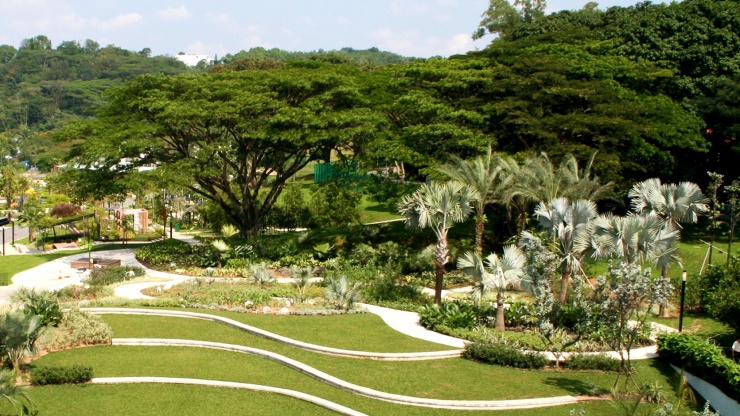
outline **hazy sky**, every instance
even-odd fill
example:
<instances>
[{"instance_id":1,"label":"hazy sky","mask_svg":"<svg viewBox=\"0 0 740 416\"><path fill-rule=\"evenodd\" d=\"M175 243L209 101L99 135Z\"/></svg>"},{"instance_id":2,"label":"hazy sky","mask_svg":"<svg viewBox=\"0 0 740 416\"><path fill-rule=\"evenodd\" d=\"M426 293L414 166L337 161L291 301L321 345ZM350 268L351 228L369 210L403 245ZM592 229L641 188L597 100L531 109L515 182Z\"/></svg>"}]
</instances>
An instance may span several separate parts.
<instances>
[{"instance_id":1,"label":"hazy sky","mask_svg":"<svg viewBox=\"0 0 740 416\"><path fill-rule=\"evenodd\" d=\"M473 42L469 35L477 28L481 13L487 9L488 0L196 0L0 0L0 43L18 47L22 39L40 35L49 36L55 48L63 41L92 39L104 46L111 44L133 51L151 48L153 55L175 55L180 52L221 56L258 46L296 51L329 50L345 47L365 49L373 46L407 56L426 57L437 55L446 56L485 47L491 37ZM587 0L549 0L548 11L581 9ZM617 5L624 6L635 4L637 0L611 0L598 2L601 8Z\"/></svg>"}]
</instances>

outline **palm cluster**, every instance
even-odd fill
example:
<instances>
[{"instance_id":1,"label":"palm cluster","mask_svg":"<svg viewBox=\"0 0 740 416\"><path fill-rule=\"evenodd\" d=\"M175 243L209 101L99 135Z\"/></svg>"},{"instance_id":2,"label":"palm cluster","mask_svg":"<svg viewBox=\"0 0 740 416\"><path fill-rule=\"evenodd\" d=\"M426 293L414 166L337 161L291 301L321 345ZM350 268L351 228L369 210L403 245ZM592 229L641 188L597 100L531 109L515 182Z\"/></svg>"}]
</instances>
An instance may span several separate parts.
<instances>
[{"instance_id":1,"label":"palm cluster","mask_svg":"<svg viewBox=\"0 0 740 416\"><path fill-rule=\"evenodd\" d=\"M697 185L687 182L663 185L659 179L650 179L635 185L629 193L634 211L625 216L598 213L595 201L612 197L612 183L602 184L592 171L595 153L582 168L573 155L567 155L557 167L546 154L533 155L520 164L511 157L493 153L489 147L487 153L471 160L455 158L437 170L449 181L442 183L434 182L424 185L413 194L404 198L399 207L408 227L414 229L431 228L438 237L434 260L437 267L434 302L440 303L444 268L449 262L448 231L455 223L463 222L471 213L475 218L475 250L460 257L458 267L474 277L479 294L486 290L496 290L498 303L503 304L503 292L507 286L519 284L525 279L523 256L517 247L507 245L502 256L495 254L483 257L483 238L486 220L485 210L489 204L501 204L511 216L516 213L520 247L537 239L557 256L560 278L560 302L566 303L570 280L586 278L582 262L584 258L603 259L617 258L627 264L650 263L661 268L665 278L670 263L680 263L677 244L680 239L681 223L696 222L699 215L708 211L706 198ZM536 204L534 218L542 234L524 230L532 204Z\"/></svg>"}]
</instances>

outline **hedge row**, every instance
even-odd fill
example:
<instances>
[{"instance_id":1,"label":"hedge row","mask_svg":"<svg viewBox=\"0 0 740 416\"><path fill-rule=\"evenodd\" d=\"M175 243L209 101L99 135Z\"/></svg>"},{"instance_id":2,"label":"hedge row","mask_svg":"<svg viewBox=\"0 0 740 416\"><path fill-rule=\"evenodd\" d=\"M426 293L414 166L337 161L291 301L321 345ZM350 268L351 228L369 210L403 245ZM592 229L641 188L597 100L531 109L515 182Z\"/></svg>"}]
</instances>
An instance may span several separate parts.
<instances>
[{"instance_id":1,"label":"hedge row","mask_svg":"<svg viewBox=\"0 0 740 416\"><path fill-rule=\"evenodd\" d=\"M486 363L511 367L526 369L543 369L548 363L548 359L542 354L535 352L522 352L516 347L499 343L483 342L474 342L467 345L464 352L464 357L470 359Z\"/></svg>"},{"instance_id":2,"label":"hedge row","mask_svg":"<svg viewBox=\"0 0 740 416\"><path fill-rule=\"evenodd\" d=\"M93 373L92 368L79 365L73 365L69 366L42 366L32 368L30 373L32 385L45 385L68 384L85 383L90 381L93 377Z\"/></svg>"},{"instance_id":3,"label":"hedge row","mask_svg":"<svg viewBox=\"0 0 740 416\"><path fill-rule=\"evenodd\" d=\"M659 355L671 363L716 386L726 394L736 400L740 400L740 365L735 364L732 359L725 356L721 348L705 340L694 337L686 333L679 334L660 334L657 342Z\"/></svg>"}]
</instances>

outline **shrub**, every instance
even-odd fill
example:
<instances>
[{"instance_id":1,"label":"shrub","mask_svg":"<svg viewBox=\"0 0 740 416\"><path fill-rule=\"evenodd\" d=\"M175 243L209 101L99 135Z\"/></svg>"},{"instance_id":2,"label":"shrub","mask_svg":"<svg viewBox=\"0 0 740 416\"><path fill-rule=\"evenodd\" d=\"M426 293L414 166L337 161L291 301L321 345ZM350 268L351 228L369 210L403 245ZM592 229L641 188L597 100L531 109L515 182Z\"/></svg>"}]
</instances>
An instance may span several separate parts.
<instances>
[{"instance_id":1,"label":"shrub","mask_svg":"<svg viewBox=\"0 0 740 416\"><path fill-rule=\"evenodd\" d=\"M71 286L67 286L59 290L58 294L61 300L70 299L97 299L109 296L113 294L113 290L105 286L87 285L83 286L73 285Z\"/></svg>"},{"instance_id":2,"label":"shrub","mask_svg":"<svg viewBox=\"0 0 740 416\"><path fill-rule=\"evenodd\" d=\"M87 284L97 286L104 286L129 280L138 277L145 275L145 271L142 267L128 266L118 266L116 267L108 267L93 269L86 281Z\"/></svg>"},{"instance_id":3,"label":"shrub","mask_svg":"<svg viewBox=\"0 0 740 416\"><path fill-rule=\"evenodd\" d=\"M57 326L62 318L62 314L58 300L58 293L45 290L37 290L33 288L28 288L22 287L11 294L11 301L21 304L24 311L33 315L38 316L41 326Z\"/></svg>"},{"instance_id":4,"label":"shrub","mask_svg":"<svg viewBox=\"0 0 740 416\"><path fill-rule=\"evenodd\" d=\"M474 342L467 345L463 355L465 358L491 364L511 367L525 369L542 369L547 365L548 361L544 355L534 352L523 352L514 347L500 343L482 342Z\"/></svg>"},{"instance_id":5,"label":"shrub","mask_svg":"<svg viewBox=\"0 0 740 416\"><path fill-rule=\"evenodd\" d=\"M464 328L471 329L478 325L486 326L495 315L495 308L485 305L475 305L455 300L454 302L446 302L439 306L435 305L425 307L420 314L420 321L421 325L429 329L435 330L438 325L443 325L452 328Z\"/></svg>"},{"instance_id":6,"label":"shrub","mask_svg":"<svg viewBox=\"0 0 740 416\"><path fill-rule=\"evenodd\" d=\"M338 309L350 310L352 307L359 297L361 285L358 281L353 284L349 283L345 275L337 279L333 278L329 280L329 286L326 292L326 298Z\"/></svg>"},{"instance_id":7,"label":"shrub","mask_svg":"<svg viewBox=\"0 0 740 416\"><path fill-rule=\"evenodd\" d=\"M615 359L605 354L601 353L602 354L573 354L567 360L565 365L572 370L595 370L613 372L618 372L620 368L620 360Z\"/></svg>"},{"instance_id":8,"label":"shrub","mask_svg":"<svg viewBox=\"0 0 740 416\"><path fill-rule=\"evenodd\" d=\"M93 377L93 373L92 368L76 364L68 366L45 366L33 367L30 372L31 383L35 385L79 384L89 382Z\"/></svg>"},{"instance_id":9,"label":"shrub","mask_svg":"<svg viewBox=\"0 0 740 416\"><path fill-rule=\"evenodd\" d=\"M522 301L515 301L506 309L504 315L505 323L507 327L532 326L537 322L537 314L535 305L531 303Z\"/></svg>"},{"instance_id":10,"label":"shrub","mask_svg":"<svg viewBox=\"0 0 740 416\"><path fill-rule=\"evenodd\" d=\"M87 345L106 344L110 343L112 337L112 333L110 329L100 317L91 314L77 309L71 309L65 313L57 328L46 331L42 337L41 342L47 349L58 349L82 345Z\"/></svg>"},{"instance_id":11,"label":"shrub","mask_svg":"<svg viewBox=\"0 0 740 416\"><path fill-rule=\"evenodd\" d=\"M708 341L694 337L686 333L676 334L664 334L659 335L657 342L659 355L664 359L679 367L683 367L687 371L700 378L714 385L735 400L740 400L740 366L736 364L722 352L721 348Z\"/></svg>"}]
</instances>

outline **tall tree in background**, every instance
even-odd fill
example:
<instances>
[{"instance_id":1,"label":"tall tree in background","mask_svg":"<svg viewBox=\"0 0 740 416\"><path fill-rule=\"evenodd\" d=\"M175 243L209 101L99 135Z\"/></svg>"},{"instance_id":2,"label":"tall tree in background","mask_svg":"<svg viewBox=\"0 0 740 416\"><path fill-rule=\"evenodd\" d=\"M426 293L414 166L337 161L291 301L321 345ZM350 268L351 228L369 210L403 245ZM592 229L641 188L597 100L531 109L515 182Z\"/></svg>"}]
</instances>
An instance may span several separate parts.
<instances>
[{"instance_id":1,"label":"tall tree in background","mask_svg":"<svg viewBox=\"0 0 740 416\"><path fill-rule=\"evenodd\" d=\"M405 223L408 228L416 230L431 228L437 239L434 261L436 268L435 295L434 300L436 304L441 304L445 265L450 261L450 254L448 242L448 231L454 224L463 222L473 211L472 204L481 198L475 190L458 182L451 181L444 183L433 182L429 184L424 184L411 195L405 196L399 204L398 208L400 213L405 217Z\"/></svg>"},{"instance_id":2,"label":"tall tree in background","mask_svg":"<svg viewBox=\"0 0 740 416\"><path fill-rule=\"evenodd\" d=\"M257 235L267 214L275 203L287 180L311 161L322 158L325 151L374 134L379 117L366 107L360 85L355 84L353 76L359 69L335 65L295 65L280 69L230 72L207 76L146 76L135 79L111 94L111 102L96 121L71 128L67 136L73 138L88 138L80 149L80 156L87 164L125 174L135 171L139 166L156 164L166 177L184 189L208 199L219 206L244 237ZM119 161L127 156L130 163L122 166Z\"/></svg>"}]
</instances>

